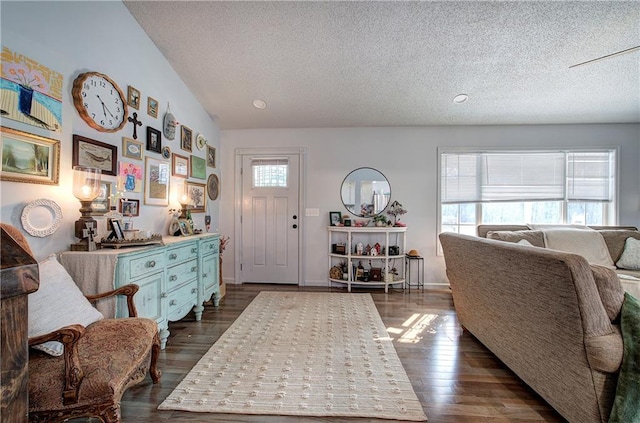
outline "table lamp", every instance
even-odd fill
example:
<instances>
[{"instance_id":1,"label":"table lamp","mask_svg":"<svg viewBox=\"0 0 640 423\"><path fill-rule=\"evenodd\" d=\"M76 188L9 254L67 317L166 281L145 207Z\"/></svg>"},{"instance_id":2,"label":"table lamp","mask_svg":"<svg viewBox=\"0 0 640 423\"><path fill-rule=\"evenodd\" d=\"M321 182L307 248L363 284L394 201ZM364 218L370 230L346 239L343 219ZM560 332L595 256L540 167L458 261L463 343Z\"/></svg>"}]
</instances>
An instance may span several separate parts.
<instances>
[{"instance_id":1,"label":"table lamp","mask_svg":"<svg viewBox=\"0 0 640 423\"><path fill-rule=\"evenodd\" d=\"M179 186L177 194L178 198L178 202L180 203L181 207L181 213L179 217L181 219L187 219L188 215L188 206L190 202L189 192L187 184L183 182L182 186Z\"/></svg>"},{"instance_id":2,"label":"table lamp","mask_svg":"<svg viewBox=\"0 0 640 423\"><path fill-rule=\"evenodd\" d=\"M92 251L96 249L94 237L96 233L96 222L91 215L92 210L91 205L92 201L100 194L101 171L100 169L81 166L73 166L73 195L81 202L81 217L75 223L75 236L81 240L79 242L71 245L71 251Z\"/></svg>"}]
</instances>

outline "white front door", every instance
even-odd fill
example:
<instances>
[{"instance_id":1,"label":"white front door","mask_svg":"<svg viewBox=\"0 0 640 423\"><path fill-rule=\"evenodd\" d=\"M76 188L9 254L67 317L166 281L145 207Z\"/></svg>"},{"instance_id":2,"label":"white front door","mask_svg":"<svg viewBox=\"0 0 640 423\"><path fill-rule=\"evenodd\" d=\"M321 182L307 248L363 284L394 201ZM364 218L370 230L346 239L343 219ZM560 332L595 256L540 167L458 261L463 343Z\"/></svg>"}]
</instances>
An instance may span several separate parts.
<instances>
[{"instance_id":1,"label":"white front door","mask_svg":"<svg viewBox=\"0 0 640 423\"><path fill-rule=\"evenodd\" d=\"M273 156L269 155L242 155L242 189L241 224L242 239L240 268L241 282L299 284L299 233L300 227L299 200L299 156L294 154Z\"/></svg>"}]
</instances>

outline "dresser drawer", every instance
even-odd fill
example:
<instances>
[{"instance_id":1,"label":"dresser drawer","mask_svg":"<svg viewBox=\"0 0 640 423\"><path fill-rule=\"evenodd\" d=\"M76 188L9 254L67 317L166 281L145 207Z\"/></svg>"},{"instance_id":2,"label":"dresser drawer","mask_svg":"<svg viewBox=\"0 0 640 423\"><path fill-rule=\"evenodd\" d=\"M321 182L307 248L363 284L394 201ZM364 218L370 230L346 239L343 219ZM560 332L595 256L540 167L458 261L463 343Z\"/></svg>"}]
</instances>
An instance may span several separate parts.
<instances>
[{"instance_id":1,"label":"dresser drawer","mask_svg":"<svg viewBox=\"0 0 640 423\"><path fill-rule=\"evenodd\" d=\"M219 249L219 241L216 237L216 239L212 239L208 240L202 242L201 247L201 254L203 255L211 253L218 253Z\"/></svg>"},{"instance_id":2,"label":"dresser drawer","mask_svg":"<svg viewBox=\"0 0 640 423\"><path fill-rule=\"evenodd\" d=\"M176 263L179 263L192 258L196 256L198 252L198 248L196 242L186 245L173 248L167 249L166 254L167 266L171 266Z\"/></svg>"},{"instance_id":3,"label":"dresser drawer","mask_svg":"<svg viewBox=\"0 0 640 423\"><path fill-rule=\"evenodd\" d=\"M169 293L167 301L167 317L169 321L176 321L181 319L188 314L188 313L197 302L197 281L194 281L183 286Z\"/></svg>"},{"instance_id":4,"label":"dresser drawer","mask_svg":"<svg viewBox=\"0 0 640 423\"><path fill-rule=\"evenodd\" d=\"M167 285L167 291L168 291L193 279L196 279L198 275L198 262L196 258L190 260L167 268L167 277L166 281Z\"/></svg>"},{"instance_id":5,"label":"dresser drawer","mask_svg":"<svg viewBox=\"0 0 640 423\"><path fill-rule=\"evenodd\" d=\"M129 271L129 276L130 280L145 276L152 273L160 271L164 268L164 252L160 252L132 258L128 261ZM128 284L131 281L127 281Z\"/></svg>"}]
</instances>

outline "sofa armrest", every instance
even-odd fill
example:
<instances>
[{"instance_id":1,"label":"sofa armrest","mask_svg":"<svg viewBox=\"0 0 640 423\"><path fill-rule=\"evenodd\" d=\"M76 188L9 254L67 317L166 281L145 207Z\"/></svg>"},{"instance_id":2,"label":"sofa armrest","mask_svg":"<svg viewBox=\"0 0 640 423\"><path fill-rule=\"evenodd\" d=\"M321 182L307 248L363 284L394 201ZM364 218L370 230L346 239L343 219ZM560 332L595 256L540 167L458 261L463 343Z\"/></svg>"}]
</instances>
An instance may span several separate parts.
<instances>
[{"instance_id":1,"label":"sofa armrest","mask_svg":"<svg viewBox=\"0 0 640 423\"><path fill-rule=\"evenodd\" d=\"M49 341L56 341L61 342L64 346L64 350L63 354L65 365L65 379L63 393L63 405L76 404L78 400L78 392L84 376L84 374L80 364L77 344L80 339L85 333L86 329L81 325L69 325L47 334L31 338L28 341L29 346L37 345Z\"/></svg>"},{"instance_id":2,"label":"sofa armrest","mask_svg":"<svg viewBox=\"0 0 640 423\"><path fill-rule=\"evenodd\" d=\"M114 290L94 295L87 295L86 297L90 302L94 303L98 300L111 297L118 295L126 295L129 317L137 317L137 310L134 302L133 297L138 290L139 290L139 286L135 284L128 284Z\"/></svg>"}]
</instances>

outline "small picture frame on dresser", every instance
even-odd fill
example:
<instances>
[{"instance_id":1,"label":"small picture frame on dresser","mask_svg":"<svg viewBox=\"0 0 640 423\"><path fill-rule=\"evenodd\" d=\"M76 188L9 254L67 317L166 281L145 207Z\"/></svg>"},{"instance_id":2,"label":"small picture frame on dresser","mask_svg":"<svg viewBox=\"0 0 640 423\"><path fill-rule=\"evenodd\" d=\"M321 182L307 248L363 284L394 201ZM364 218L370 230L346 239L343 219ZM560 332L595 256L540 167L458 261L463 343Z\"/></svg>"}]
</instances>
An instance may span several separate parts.
<instances>
[{"instance_id":1,"label":"small picture frame on dresser","mask_svg":"<svg viewBox=\"0 0 640 423\"><path fill-rule=\"evenodd\" d=\"M338 226L342 223L341 220L341 216L342 216L341 212L338 212L332 211L330 212L329 213L329 220L330 226Z\"/></svg>"}]
</instances>

